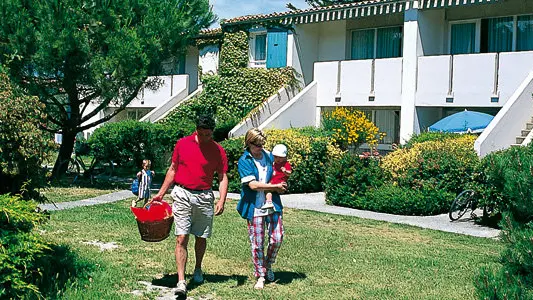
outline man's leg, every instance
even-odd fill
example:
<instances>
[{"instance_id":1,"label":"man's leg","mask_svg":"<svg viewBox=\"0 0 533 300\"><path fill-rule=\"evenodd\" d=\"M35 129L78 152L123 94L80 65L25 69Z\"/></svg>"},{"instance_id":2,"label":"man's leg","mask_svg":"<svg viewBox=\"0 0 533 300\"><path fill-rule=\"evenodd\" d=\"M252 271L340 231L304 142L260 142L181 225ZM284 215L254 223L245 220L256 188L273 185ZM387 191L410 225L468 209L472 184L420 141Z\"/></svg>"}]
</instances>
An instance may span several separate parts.
<instances>
[{"instance_id":1,"label":"man's leg","mask_svg":"<svg viewBox=\"0 0 533 300\"><path fill-rule=\"evenodd\" d=\"M175 254L177 269L178 277L178 281L182 281L185 280L185 269L188 255L187 248L189 236L187 235L178 235L176 239L176 243Z\"/></svg>"},{"instance_id":2,"label":"man's leg","mask_svg":"<svg viewBox=\"0 0 533 300\"><path fill-rule=\"evenodd\" d=\"M195 269L201 269L203 259L206 249L207 242L206 238L199 237L195 237L195 254L196 260L195 265Z\"/></svg>"}]
</instances>

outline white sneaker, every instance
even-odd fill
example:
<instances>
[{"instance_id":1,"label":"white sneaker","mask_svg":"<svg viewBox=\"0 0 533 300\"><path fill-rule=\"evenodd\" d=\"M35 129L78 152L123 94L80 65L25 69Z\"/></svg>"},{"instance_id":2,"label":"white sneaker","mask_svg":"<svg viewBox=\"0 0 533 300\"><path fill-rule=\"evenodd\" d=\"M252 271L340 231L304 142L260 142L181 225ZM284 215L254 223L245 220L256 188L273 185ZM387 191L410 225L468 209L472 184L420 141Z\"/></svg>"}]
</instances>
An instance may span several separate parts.
<instances>
[{"instance_id":1,"label":"white sneaker","mask_svg":"<svg viewBox=\"0 0 533 300\"><path fill-rule=\"evenodd\" d=\"M273 202L268 202L264 204L261 208L262 209L270 209L274 208L273 204L271 203Z\"/></svg>"},{"instance_id":2,"label":"white sneaker","mask_svg":"<svg viewBox=\"0 0 533 300\"><path fill-rule=\"evenodd\" d=\"M193 277L193 281L196 283L202 283L204 281L202 269L198 268L194 270Z\"/></svg>"},{"instance_id":3,"label":"white sneaker","mask_svg":"<svg viewBox=\"0 0 533 300\"><path fill-rule=\"evenodd\" d=\"M186 282L187 281L183 280L178 282L175 291L175 295L182 296L186 296L187 291Z\"/></svg>"},{"instance_id":4,"label":"white sneaker","mask_svg":"<svg viewBox=\"0 0 533 300\"><path fill-rule=\"evenodd\" d=\"M254 289L263 289L264 287L265 278L263 277L259 277L257 280L256 284L254 285Z\"/></svg>"},{"instance_id":5,"label":"white sneaker","mask_svg":"<svg viewBox=\"0 0 533 300\"><path fill-rule=\"evenodd\" d=\"M273 273L272 269L268 269L266 275L266 280L268 280L270 282L274 282L275 278L274 271Z\"/></svg>"}]
</instances>

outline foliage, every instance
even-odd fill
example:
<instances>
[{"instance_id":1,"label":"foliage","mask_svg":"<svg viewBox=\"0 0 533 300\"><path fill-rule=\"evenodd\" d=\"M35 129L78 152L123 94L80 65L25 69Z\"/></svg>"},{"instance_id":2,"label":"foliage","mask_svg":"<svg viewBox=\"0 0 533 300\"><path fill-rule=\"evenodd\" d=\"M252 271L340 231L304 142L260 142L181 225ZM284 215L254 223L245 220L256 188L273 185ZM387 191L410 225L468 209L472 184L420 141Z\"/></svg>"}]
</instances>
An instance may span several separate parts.
<instances>
[{"instance_id":1,"label":"foliage","mask_svg":"<svg viewBox=\"0 0 533 300\"><path fill-rule=\"evenodd\" d=\"M44 221L44 215L35 212L36 207L36 203L32 201L26 201L19 198L7 195L0 195L0 298L5 299L36 298L41 296L36 285L32 281L32 277L39 277L41 274L34 268L36 260L41 256L45 250L49 249L49 245L38 235L32 231L35 226Z\"/></svg>"},{"instance_id":2,"label":"foliage","mask_svg":"<svg viewBox=\"0 0 533 300\"><path fill-rule=\"evenodd\" d=\"M254 68L248 68L248 40L246 32L242 31L224 34L224 42L221 49L219 74L202 76L203 90L199 96L179 106L160 122L173 125L186 120L193 120L199 112L210 112L216 115L217 125L215 132L215 140L220 141L226 138L230 130L252 111L284 86L297 87L297 82L294 70L290 67L270 69Z\"/></svg>"},{"instance_id":3,"label":"foliage","mask_svg":"<svg viewBox=\"0 0 533 300\"><path fill-rule=\"evenodd\" d=\"M522 224L513 220L512 214L506 214L503 219L502 224L503 228L501 236L503 242L507 247L501 254L500 260L501 264L498 268L482 268L475 280L475 284L477 291L478 299L533 299L533 256L531 255L533 251L533 223Z\"/></svg>"},{"instance_id":4,"label":"foliage","mask_svg":"<svg viewBox=\"0 0 533 300\"><path fill-rule=\"evenodd\" d=\"M465 135L444 140L432 140L420 143L413 144L413 147L399 149L391 153L383 158L381 166L387 173L391 175L392 180L401 186L417 188L423 186L427 181L435 185L435 187L456 194L465 188L473 180L472 175L476 172L479 160L473 148L473 144L475 140L475 136L469 135Z\"/></svg>"},{"instance_id":5,"label":"foliage","mask_svg":"<svg viewBox=\"0 0 533 300\"><path fill-rule=\"evenodd\" d=\"M36 197L35 189L44 184L44 175L41 168L43 160L50 157L50 153L55 147L51 135L41 129L45 121L44 105L35 97L25 95L22 90L11 84L6 74L1 71L0 76L0 180L0 193L10 193L14 194L21 193L26 197Z\"/></svg>"},{"instance_id":6,"label":"foliage","mask_svg":"<svg viewBox=\"0 0 533 300\"><path fill-rule=\"evenodd\" d=\"M314 192L323 190L322 184L324 180L325 171L328 161L338 158L342 152L326 138L321 130L307 128L301 129L293 129L283 130L266 130L267 142L265 145L265 150L271 150L277 144L285 144L288 149L288 158L293 168L293 172L288 181L289 188L289 192L294 193ZM226 151L229 166L228 175L230 182L230 191L235 192L239 192L241 187L240 178L237 171L237 162L244 150L244 136L239 138L229 139L220 143Z\"/></svg>"},{"instance_id":7,"label":"foliage","mask_svg":"<svg viewBox=\"0 0 533 300\"><path fill-rule=\"evenodd\" d=\"M134 99L141 88L158 89L161 80L152 76L161 74L164 62L171 61L183 54L200 29L208 27L215 19L207 0L176 1L168 0L106 1L79 1L75 0L53 1L31 1L5 0L0 2L0 62L7 62L10 67L10 75L13 80L25 86L30 93L37 96L46 106L48 121L48 130L63 133L62 145L54 169L54 175L62 175L67 168L62 162L70 158L76 133L105 122L120 112ZM108 106L116 106L116 111L95 122L90 119Z\"/></svg>"},{"instance_id":8,"label":"foliage","mask_svg":"<svg viewBox=\"0 0 533 300\"><path fill-rule=\"evenodd\" d=\"M382 132L379 132L379 128L369 120L363 112L347 107L342 107L338 106L332 111L323 114L322 125L325 130L332 132L332 138L342 149L346 149L350 146L355 146L356 147L363 143L367 143L370 145L376 145L386 134Z\"/></svg>"},{"instance_id":9,"label":"foliage","mask_svg":"<svg viewBox=\"0 0 533 300\"><path fill-rule=\"evenodd\" d=\"M380 187L383 183L385 179L379 165L378 160L372 159L361 159L358 155L354 155L350 153L346 153L339 159L331 160L327 168L325 176L325 190L327 203L340 206L355 207L361 207L361 203L365 201L365 196L370 189Z\"/></svg>"},{"instance_id":10,"label":"foliage","mask_svg":"<svg viewBox=\"0 0 533 300\"><path fill-rule=\"evenodd\" d=\"M92 155L97 159L103 161L112 161L118 164L140 167L143 159L148 159L152 160L152 168L160 168L166 166L169 162L161 161L171 153L177 140L182 137L191 133L190 128L171 127L163 124L158 124L129 120L113 123L109 123L95 130L88 141L91 148Z\"/></svg>"},{"instance_id":11,"label":"foliage","mask_svg":"<svg viewBox=\"0 0 533 300\"><path fill-rule=\"evenodd\" d=\"M428 141L444 141L450 139L456 139L462 136L461 134L455 133L433 132L425 132L418 134L414 134L404 146L406 148L411 148L416 144L422 143Z\"/></svg>"},{"instance_id":12,"label":"foliage","mask_svg":"<svg viewBox=\"0 0 533 300\"><path fill-rule=\"evenodd\" d=\"M506 150L494 152L483 158L481 169L486 177L487 186L491 188L491 194L490 201L501 211L510 211L516 220L523 223L533 221L533 178L532 174L533 166L533 145L525 147L512 147Z\"/></svg>"},{"instance_id":13,"label":"foliage","mask_svg":"<svg viewBox=\"0 0 533 300\"><path fill-rule=\"evenodd\" d=\"M454 198L454 194L447 192L432 185L426 184L416 189L395 185L391 183L387 183L377 188L371 189L365 196L364 201L361 201L356 208L387 213L402 215L434 215L447 212L450 204L450 200Z\"/></svg>"}]
</instances>

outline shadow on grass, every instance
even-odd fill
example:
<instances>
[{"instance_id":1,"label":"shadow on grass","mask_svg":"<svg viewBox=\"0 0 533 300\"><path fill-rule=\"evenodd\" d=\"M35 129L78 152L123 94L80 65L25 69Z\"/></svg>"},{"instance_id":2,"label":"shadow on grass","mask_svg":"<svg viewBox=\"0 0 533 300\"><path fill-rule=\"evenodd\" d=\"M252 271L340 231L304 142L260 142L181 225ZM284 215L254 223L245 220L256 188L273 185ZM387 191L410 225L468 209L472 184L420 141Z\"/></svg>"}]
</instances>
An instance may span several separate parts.
<instances>
[{"instance_id":1,"label":"shadow on grass","mask_svg":"<svg viewBox=\"0 0 533 300\"><path fill-rule=\"evenodd\" d=\"M82 259L67 246L59 245L52 245L49 250L45 250L42 256L35 263L36 269L38 270L34 276L34 282L37 286L45 299L52 298L58 298L64 291L68 287L76 287L88 281L90 274L95 269L94 265Z\"/></svg>"},{"instance_id":2,"label":"shadow on grass","mask_svg":"<svg viewBox=\"0 0 533 300\"><path fill-rule=\"evenodd\" d=\"M242 285L246 282L247 278L246 276L238 275L227 276L227 275L208 274L204 274L204 282L217 283L235 280L237 284L231 287L237 287ZM152 279L152 285L165 287L172 288L176 287L178 279L176 274L166 274L163 278L157 279ZM191 290L200 285L195 283L191 280L188 280L187 289Z\"/></svg>"},{"instance_id":3,"label":"shadow on grass","mask_svg":"<svg viewBox=\"0 0 533 300\"><path fill-rule=\"evenodd\" d=\"M291 272L281 271L279 272L274 272L276 278L275 283L283 285L291 283L294 280L304 279L308 277L303 273Z\"/></svg>"}]
</instances>

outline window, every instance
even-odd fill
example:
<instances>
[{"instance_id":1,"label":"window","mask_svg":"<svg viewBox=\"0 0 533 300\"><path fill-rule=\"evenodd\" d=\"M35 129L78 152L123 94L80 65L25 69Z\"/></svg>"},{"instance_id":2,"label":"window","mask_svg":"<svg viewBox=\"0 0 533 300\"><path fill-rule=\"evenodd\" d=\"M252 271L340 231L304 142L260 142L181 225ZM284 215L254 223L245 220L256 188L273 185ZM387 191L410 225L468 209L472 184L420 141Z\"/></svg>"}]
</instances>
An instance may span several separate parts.
<instances>
[{"instance_id":1,"label":"window","mask_svg":"<svg viewBox=\"0 0 533 300\"><path fill-rule=\"evenodd\" d=\"M487 53L494 52L509 52L513 51L513 32L514 22L513 17L503 17L499 18L495 18L485 19L481 20L481 52Z\"/></svg>"},{"instance_id":2,"label":"window","mask_svg":"<svg viewBox=\"0 0 533 300\"><path fill-rule=\"evenodd\" d=\"M351 59L361 59L384 58L398 57L402 56L402 27L389 27L385 28L382 28L352 31L351 54Z\"/></svg>"},{"instance_id":3,"label":"window","mask_svg":"<svg viewBox=\"0 0 533 300\"><path fill-rule=\"evenodd\" d=\"M533 50L533 15L529 15L527 16L518 16L517 21L517 34L516 51L529 51Z\"/></svg>"},{"instance_id":4,"label":"window","mask_svg":"<svg viewBox=\"0 0 533 300\"><path fill-rule=\"evenodd\" d=\"M463 23L459 24L451 24L451 31L450 54L467 54L475 52L476 32L476 23Z\"/></svg>"},{"instance_id":5,"label":"window","mask_svg":"<svg viewBox=\"0 0 533 300\"><path fill-rule=\"evenodd\" d=\"M400 110L371 110L363 109L360 111L364 112L368 119L372 121L379 129L379 132L384 132L387 134L379 144L386 144L399 143L400 114Z\"/></svg>"},{"instance_id":6,"label":"window","mask_svg":"<svg viewBox=\"0 0 533 300\"><path fill-rule=\"evenodd\" d=\"M249 45L250 49L250 62L251 66L265 66L267 53L267 36L266 32L260 32L256 33L250 33L250 41Z\"/></svg>"}]
</instances>

